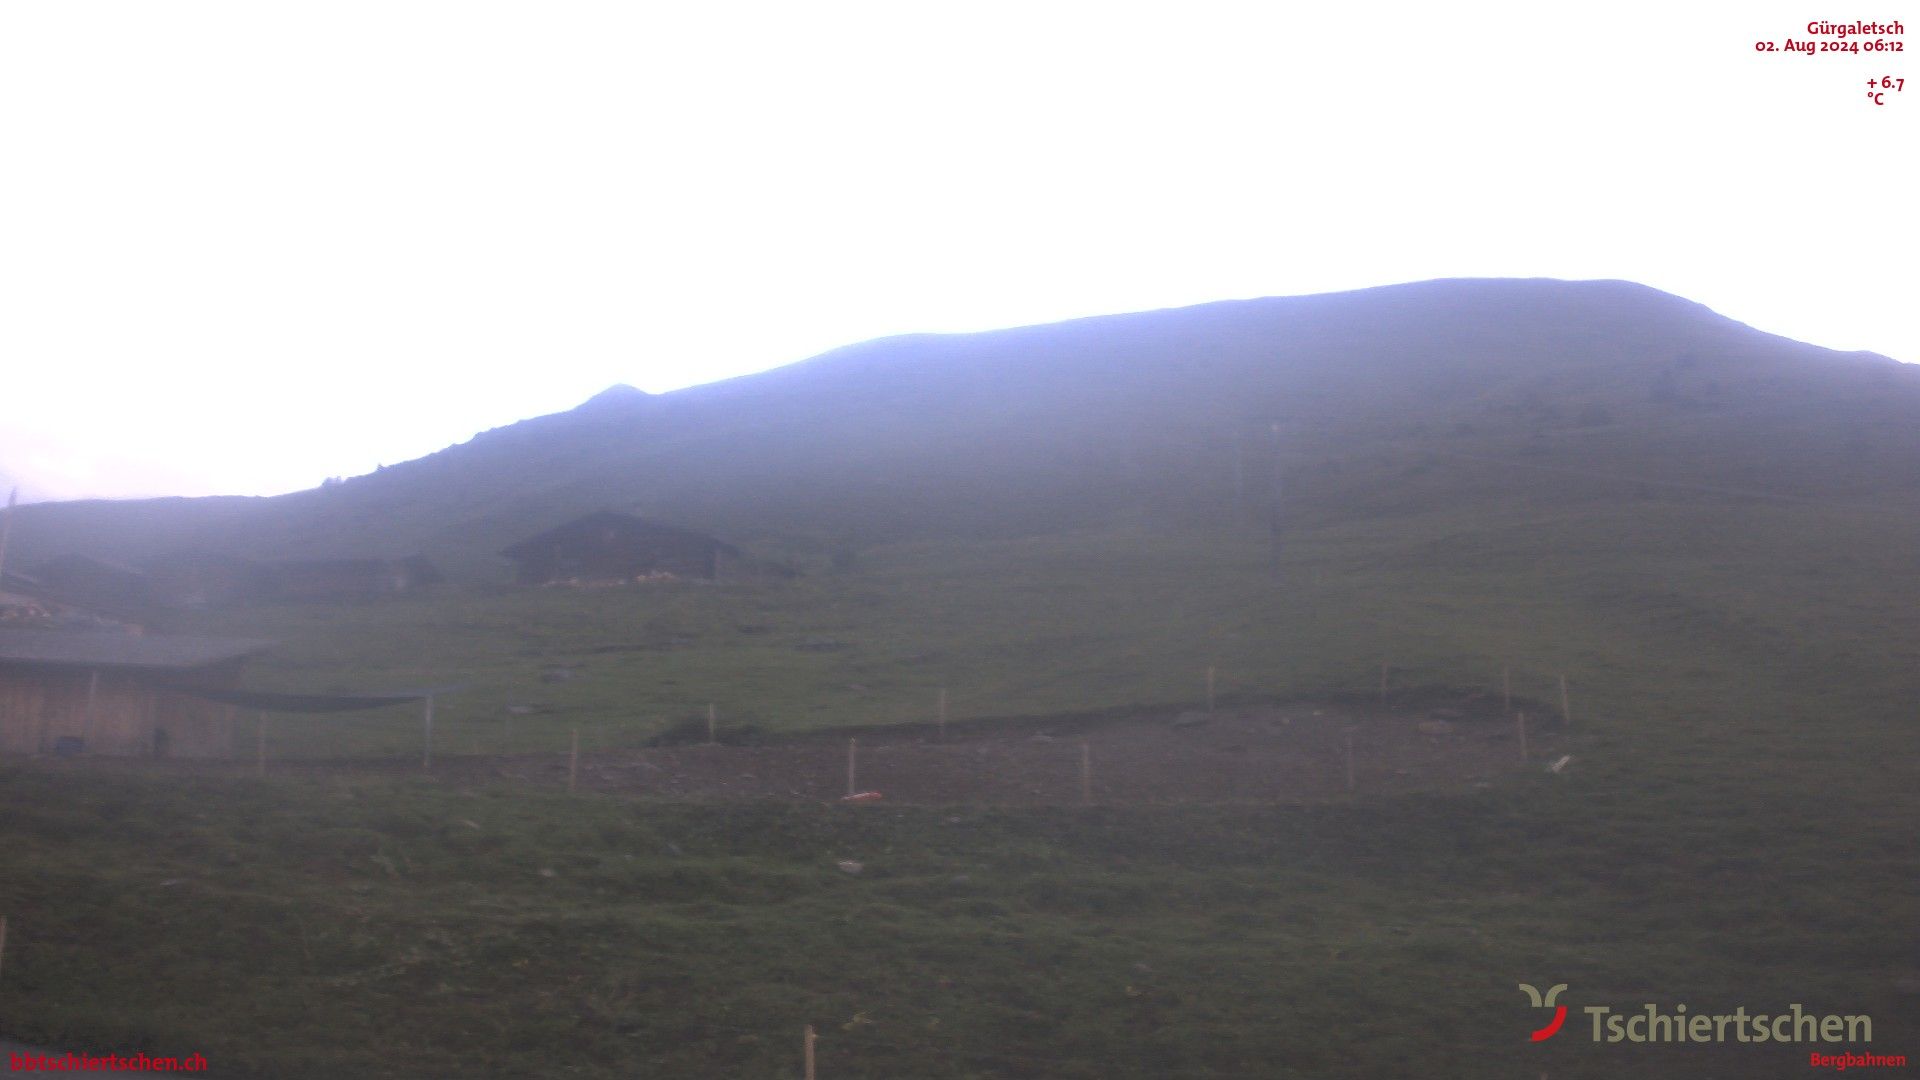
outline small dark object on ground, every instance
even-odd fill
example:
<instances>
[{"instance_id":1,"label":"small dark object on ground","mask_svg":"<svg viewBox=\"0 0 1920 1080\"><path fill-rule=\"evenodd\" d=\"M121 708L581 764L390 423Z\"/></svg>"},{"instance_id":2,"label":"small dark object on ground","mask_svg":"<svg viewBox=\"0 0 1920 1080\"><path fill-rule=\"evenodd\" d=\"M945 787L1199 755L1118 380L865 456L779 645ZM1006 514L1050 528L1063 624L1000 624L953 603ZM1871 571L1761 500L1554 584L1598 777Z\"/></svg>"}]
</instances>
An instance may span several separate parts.
<instances>
[{"instance_id":1,"label":"small dark object on ground","mask_svg":"<svg viewBox=\"0 0 1920 1080\"><path fill-rule=\"evenodd\" d=\"M842 651L852 647L850 643L836 639L821 638L803 640L794 646L795 650L810 652L827 652Z\"/></svg>"}]
</instances>

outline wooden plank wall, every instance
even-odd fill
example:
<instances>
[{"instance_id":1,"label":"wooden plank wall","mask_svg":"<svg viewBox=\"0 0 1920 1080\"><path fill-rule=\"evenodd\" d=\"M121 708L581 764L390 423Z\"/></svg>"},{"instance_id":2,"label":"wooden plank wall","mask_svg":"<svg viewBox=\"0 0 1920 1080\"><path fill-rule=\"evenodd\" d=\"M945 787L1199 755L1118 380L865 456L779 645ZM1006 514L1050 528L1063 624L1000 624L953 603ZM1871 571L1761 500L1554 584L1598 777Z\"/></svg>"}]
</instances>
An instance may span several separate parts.
<instances>
[{"instance_id":1,"label":"wooden plank wall","mask_svg":"<svg viewBox=\"0 0 1920 1080\"><path fill-rule=\"evenodd\" d=\"M89 671L0 667L0 753L52 753L61 736L83 739L86 753L113 756L151 756L157 751L156 731L166 731L163 750L171 757L226 757L232 754L237 709L168 691L149 674L101 672L89 698Z\"/></svg>"},{"instance_id":2,"label":"wooden plank wall","mask_svg":"<svg viewBox=\"0 0 1920 1080\"><path fill-rule=\"evenodd\" d=\"M0 668L0 751L12 753L36 753L40 751L42 718L47 708L50 693L58 699L58 687L50 685L50 680L32 673Z\"/></svg>"}]
</instances>

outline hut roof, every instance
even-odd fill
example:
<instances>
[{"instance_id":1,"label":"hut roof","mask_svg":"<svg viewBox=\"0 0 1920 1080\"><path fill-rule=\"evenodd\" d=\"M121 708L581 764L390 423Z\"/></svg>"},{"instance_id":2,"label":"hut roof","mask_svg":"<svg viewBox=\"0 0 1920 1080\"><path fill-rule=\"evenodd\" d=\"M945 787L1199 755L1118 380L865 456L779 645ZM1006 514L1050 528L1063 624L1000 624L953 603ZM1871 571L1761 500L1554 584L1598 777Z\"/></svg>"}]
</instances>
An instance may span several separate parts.
<instances>
[{"instance_id":1,"label":"hut roof","mask_svg":"<svg viewBox=\"0 0 1920 1080\"><path fill-rule=\"evenodd\" d=\"M260 640L192 637L188 636L148 636L111 632L88 632L0 627L0 663L69 667L110 667L159 670L189 670L257 654L270 648L272 643Z\"/></svg>"},{"instance_id":2,"label":"hut roof","mask_svg":"<svg viewBox=\"0 0 1920 1080\"><path fill-rule=\"evenodd\" d=\"M373 691L350 693L288 693L257 691L229 691L209 690L189 691L190 695L206 700L266 711L301 713L331 713L369 710L397 704L416 702L458 690L459 686L443 686L423 689L400 691Z\"/></svg>"},{"instance_id":3,"label":"hut roof","mask_svg":"<svg viewBox=\"0 0 1920 1080\"><path fill-rule=\"evenodd\" d=\"M0 619L12 614L27 616L45 617L50 615L47 604L35 597L8 592L0 591Z\"/></svg>"},{"instance_id":4,"label":"hut roof","mask_svg":"<svg viewBox=\"0 0 1920 1080\"><path fill-rule=\"evenodd\" d=\"M710 535L672 525L652 521L627 514L608 511L602 511L580 517L524 540L503 550L501 554L510 558L517 558L531 554L548 545L591 537L598 530L613 528L633 534L647 535L663 539L710 545L724 553L736 556L740 554L738 549Z\"/></svg>"}]
</instances>

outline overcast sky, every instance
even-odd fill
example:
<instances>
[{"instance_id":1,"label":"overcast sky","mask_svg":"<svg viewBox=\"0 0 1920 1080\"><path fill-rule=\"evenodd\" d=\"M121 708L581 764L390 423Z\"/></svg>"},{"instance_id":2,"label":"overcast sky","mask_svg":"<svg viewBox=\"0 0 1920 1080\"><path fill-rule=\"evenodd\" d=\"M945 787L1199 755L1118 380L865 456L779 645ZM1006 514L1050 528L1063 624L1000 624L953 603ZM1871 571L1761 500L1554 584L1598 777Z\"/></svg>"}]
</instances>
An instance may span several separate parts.
<instances>
[{"instance_id":1,"label":"overcast sky","mask_svg":"<svg viewBox=\"0 0 1920 1080\"><path fill-rule=\"evenodd\" d=\"M1622 277L1684 295L1758 328L1821 344L1920 360L1915 184L1920 171L1920 72L1905 55L1757 53L1754 42L1798 40L1835 6L1800 2L1541 4L874 3L63 3L0 6L0 468L28 497L283 492L417 456L518 418L567 408L616 381L658 392L796 361L840 344L906 331L978 329L1229 298L1325 291L1444 276ZM1912 4L1840 4L1847 18L1894 19ZM1885 73L1911 81L1874 107L1864 81Z\"/></svg>"}]
</instances>

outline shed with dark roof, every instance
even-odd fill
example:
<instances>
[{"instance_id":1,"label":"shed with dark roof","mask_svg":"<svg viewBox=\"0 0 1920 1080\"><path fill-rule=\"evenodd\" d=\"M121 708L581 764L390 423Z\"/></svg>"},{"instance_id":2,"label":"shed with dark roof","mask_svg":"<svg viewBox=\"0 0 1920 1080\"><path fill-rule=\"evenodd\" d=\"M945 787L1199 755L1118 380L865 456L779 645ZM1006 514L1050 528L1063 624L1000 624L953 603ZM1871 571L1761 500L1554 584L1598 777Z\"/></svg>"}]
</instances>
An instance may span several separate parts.
<instances>
[{"instance_id":1,"label":"shed with dark roof","mask_svg":"<svg viewBox=\"0 0 1920 1080\"><path fill-rule=\"evenodd\" d=\"M219 757L231 754L236 706L200 698L197 693L233 690L247 660L271 646L259 640L0 627L0 751L19 753L88 753L117 756Z\"/></svg>"},{"instance_id":2,"label":"shed with dark roof","mask_svg":"<svg viewBox=\"0 0 1920 1080\"><path fill-rule=\"evenodd\" d=\"M144 573L128 566L79 554L66 554L39 564L13 591L66 607L144 624L152 620L154 601L150 583Z\"/></svg>"}]
</instances>

